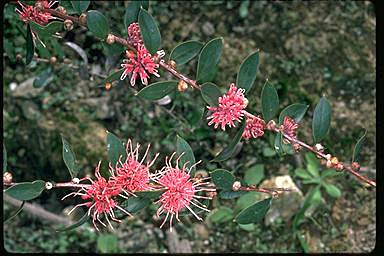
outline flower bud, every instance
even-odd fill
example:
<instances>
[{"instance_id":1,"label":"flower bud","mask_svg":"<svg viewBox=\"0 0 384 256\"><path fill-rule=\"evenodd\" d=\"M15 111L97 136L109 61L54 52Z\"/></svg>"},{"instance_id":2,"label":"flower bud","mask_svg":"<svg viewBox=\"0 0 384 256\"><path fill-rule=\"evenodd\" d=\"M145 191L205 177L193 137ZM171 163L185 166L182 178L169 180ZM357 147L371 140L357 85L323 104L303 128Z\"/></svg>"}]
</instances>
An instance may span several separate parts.
<instances>
[{"instance_id":1,"label":"flower bud","mask_svg":"<svg viewBox=\"0 0 384 256\"><path fill-rule=\"evenodd\" d=\"M332 166L332 162L329 160L326 161L326 166L327 168L331 168Z\"/></svg>"},{"instance_id":2,"label":"flower bud","mask_svg":"<svg viewBox=\"0 0 384 256\"><path fill-rule=\"evenodd\" d=\"M64 22L64 29L68 31L72 30L74 27L74 25L72 21L68 19L67 18Z\"/></svg>"},{"instance_id":3,"label":"flower bud","mask_svg":"<svg viewBox=\"0 0 384 256\"><path fill-rule=\"evenodd\" d=\"M111 34L108 34L106 41L108 44L113 44L115 41L115 36Z\"/></svg>"},{"instance_id":4,"label":"flower bud","mask_svg":"<svg viewBox=\"0 0 384 256\"><path fill-rule=\"evenodd\" d=\"M46 182L45 184L45 188L48 190L52 189L53 188L53 184L50 182Z\"/></svg>"},{"instance_id":5,"label":"flower bud","mask_svg":"<svg viewBox=\"0 0 384 256\"><path fill-rule=\"evenodd\" d=\"M359 171L360 169L360 164L357 162L353 162L351 166L351 168L355 171Z\"/></svg>"},{"instance_id":6,"label":"flower bud","mask_svg":"<svg viewBox=\"0 0 384 256\"><path fill-rule=\"evenodd\" d=\"M87 15L86 13L82 13L79 17L79 25L83 26L87 26Z\"/></svg>"},{"instance_id":7,"label":"flower bud","mask_svg":"<svg viewBox=\"0 0 384 256\"><path fill-rule=\"evenodd\" d=\"M43 3L41 1L37 1L35 4L35 6L38 11L42 11L44 8Z\"/></svg>"},{"instance_id":8,"label":"flower bud","mask_svg":"<svg viewBox=\"0 0 384 256\"><path fill-rule=\"evenodd\" d=\"M337 165L339 162L337 158L338 157L333 157L331 158L331 162L333 165Z\"/></svg>"},{"instance_id":9,"label":"flower bud","mask_svg":"<svg viewBox=\"0 0 384 256\"><path fill-rule=\"evenodd\" d=\"M239 181L235 181L233 184L232 188L234 191L238 191L241 187L241 183Z\"/></svg>"},{"instance_id":10,"label":"flower bud","mask_svg":"<svg viewBox=\"0 0 384 256\"><path fill-rule=\"evenodd\" d=\"M177 86L178 91L183 92L188 89L188 85L185 81L181 80L180 80Z\"/></svg>"},{"instance_id":11,"label":"flower bud","mask_svg":"<svg viewBox=\"0 0 384 256\"><path fill-rule=\"evenodd\" d=\"M17 55L16 53L15 59L16 57L16 61L20 62L22 59L22 55L18 53Z\"/></svg>"},{"instance_id":12,"label":"flower bud","mask_svg":"<svg viewBox=\"0 0 384 256\"><path fill-rule=\"evenodd\" d=\"M60 13L66 15L67 14L66 9L62 6L58 6L55 10Z\"/></svg>"},{"instance_id":13,"label":"flower bud","mask_svg":"<svg viewBox=\"0 0 384 256\"><path fill-rule=\"evenodd\" d=\"M56 63L57 59L55 56L52 56L50 59L50 64L52 65Z\"/></svg>"},{"instance_id":14,"label":"flower bud","mask_svg":"<svg viewBox=\"0 0 384 256\"><path fill-rule=\"evenodd\" d=\"M12 178L13 178L11 173L9 172L5 172L3 175L3 183L10 183L12 182Z\"/></svg>"},{"instance_id":15,"label":"flower bud","mask_svg":"<svg viewBox=\"0 0 384 256\"><path fill-rule=\"evenodd\" d=\"M112 84L109 82L108 81L105 85L105 89L108 90L110 90L112 88Z\"/></svg>"},{"instance_id":16,"label":"flower bud","mask_svg":"<svg viewBox=\"0 0 384 256\"><path fill-rule=\"evenodd\" d=\"M271 120L267 123L266 128L269 130L275 130L276 128L276 124L274 120Z\"/></svg>"},{"instance_id":17,"label":"flower bud","mask_svg":"<svg viewBox=\"0 0 384 256\"><path fill-rule=\"evenodd\" d=\"M80 181L79 178L73 178L72 182L76 184L79 184Z\"/></svg>"},{"instance_id":18,"label":"flower bud","mask_svg":"<svg viewBox=\"0 0 384 256\"><path fill-rule=\"evenodd\" d=\"M332 157L331 154L328 154L324 157L328 160L331 160Z\"/></svg>"},{"instance_id":19,"label":"flower bud","mask_svg":"<svg viewBox=\"0 0 384 256\"><path fill-rule=\"evenodd\" d=\"M293 146L294 150L297 152L299 152L301 148L301 147L298 143L294 143Z\"/></svg>"},{"instance_id":20,"label":"flower bud","mask_svg":"<svg viewBox=\"0 0 384 256\"><path fill-rule=\"evenodd\" d=\"M176 69L177 64L176 63L174 60L170 60L172 61L169 61L169 65L174 69Z\"/></svg>"},{"instance_id":21,"label":"flower bud","mask_svg":"<svg viewBox=\"0 0 384 256\"><path fill-rule=\"evenodd\" d=\"M243 101L243 107L246 108L247 107L249 102L247 98L244 98Z\"/></svg>"},{"instance_id":22,"label":"flower bud","mask_svg":"<svg viewBox=\"0 0 384 256\"><path fill-rule=\"evenodd\" d=\"M335 168L337 171L341 171L345 168L344 167L342 163L338 163L335 167Z\"/></svg>"},{"instance_id":23,"label":"flower bud","mask_svg":"<svg viewBox=\"0 0 384 256\"><path fill-rule=\"evenodd\" d=\"M316 145L315 143L314 150L315 150L319 152L323 152L324 150L324 148L321 144L317 143Z\"/></svg>"}]
</instances>

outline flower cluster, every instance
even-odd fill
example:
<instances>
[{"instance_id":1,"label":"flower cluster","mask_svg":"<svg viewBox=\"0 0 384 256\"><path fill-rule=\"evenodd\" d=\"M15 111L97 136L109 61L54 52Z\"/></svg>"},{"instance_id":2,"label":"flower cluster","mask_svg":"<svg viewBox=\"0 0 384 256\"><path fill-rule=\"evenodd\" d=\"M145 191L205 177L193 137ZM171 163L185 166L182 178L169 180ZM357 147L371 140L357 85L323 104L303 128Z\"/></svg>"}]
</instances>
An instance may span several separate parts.
<instances>
[{"instance_id":1,"label":"flower cluster","mask_svg":"<svg viewBox=\"0 0 384 256\"><path fill-rule=\"evenodd\" d=\"M288 116L285 116L283 122L283 123L280 127L280 131L281 131L287 135L294 139L296 139L297 135L297 131L296 131L299 126L295 121L295 120ZM283 141L284 143L288 143L288 141L284 140Z\"/></svg>"},{"instance_id":2,"label":"flower cluster","mask_svg":"<svg viewBox=\"0 0 384 256\"><path fill-rule=\"evenodd\" d=\"M247 117L246 121L246 125L243 132L242 137L242 138L246 139L255 138L262 136L264 134L265 122L265 121L258 116L253 116L255 117Z\"/></svg>"},{"instance_id":3,"label":"flower cluster","mask_svg":"<svg viewBox=\"0 0 384 256\"><path fill-rule=\"evenodd\" d=\"M127 199L131 196L137 196L134 192L143 191L150 191L155 190L164 191L157 202L160 206L157 212L158 217L162 212L167 212L166 216L161 226L162 227L168 219L170 214L170 228L172 224L173 216L179 221L179 212L185 208L191 211L196 218L201 219L192 209L192 205L209 212L206 206L195 200L200 198L205 199L210 199L212 198L199 195L196 194L203 191L215 191L215 189L208 187L209 182L202 182L210 178L194 180L190 175L191 170L196 164L187 169L187 162L183 167L179 167L179 163L182 153L176 161L176 165L174 168L171 163L172 159L176 153L173 153L169 160L166 157L166 166L156 173L150 174L150 168L158 157L157 153L153 160L143 163L149 152L150 145L149 144L144 155L139 162L139 150L140 146L138 143L134 149L131 140L128 140L126 147L127 158L124 162L120 158L115 166L109 165L109 169L110 177L107 179L100 175L100 161L96 168L95 173L95 181L88 177L79 180L78 182L88 181L92 184L81 184L79 191L68 194L63 199L69 196L80 196L84 200L90 200L86 202L78 204L69 212L69 214L79 207L84 206L88 207L88 216L92 216L92 223L98 231L97 222L106 227L108 226L102 220L103 217L113 230L111 221L120 222L122 221L116 218L115 211L117 209L130 216L131 214L119 205L118 197Z\"/></svg>"},{"instance_id":4,"label":"flower cluster","mask_svg":"<svg viewBox=\"0 0 384 256\"><path fill-rule=\"evenodd\" d=\"M18 3L21 7L21 10L17 9L15 10L19 15L20 19L24 22L27 23L31 21L35 22L40 25L46 25L49 21L49 20L53 18L51 14L47 12L42 11L39 7L44 8L51 8L58 1L51 1L44 0L40 1L37 1L35 5L36 6L31 6L22 4L19 0Z\"/></svg>"},{"instance_id":5,"label":"flower cluster","mask_svg":"<svg viewBox=\"0 0 384 256\"><path fill-rule=\"evenodd\" d=\"M138 23L134 22L129 25L127 30L128 32L128 42L132 45L137 49L140 46L138 45L143 45L143 40L142 40L140 28Z\"/></svg>"}]
</instances>

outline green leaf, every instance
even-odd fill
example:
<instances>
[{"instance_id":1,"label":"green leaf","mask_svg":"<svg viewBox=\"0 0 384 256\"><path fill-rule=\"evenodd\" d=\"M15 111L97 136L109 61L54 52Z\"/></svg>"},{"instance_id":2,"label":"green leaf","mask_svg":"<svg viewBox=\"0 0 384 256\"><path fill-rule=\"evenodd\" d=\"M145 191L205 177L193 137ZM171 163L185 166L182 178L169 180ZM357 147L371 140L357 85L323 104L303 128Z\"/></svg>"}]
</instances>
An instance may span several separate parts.
<instances>
[{"instance_id":1,"label":"green leaf","mask_svg":"<svg viewBox=\"0 0 384 256\"><path fill-rule=\"evenodd\" d=\"M213 210L209 216L209 219L214 223L222 223L227 222L233 219L233 210L228 207L224 206L222 206L218 208L214 210Z\"/></svg>"},{"instance_id":2,"label":"green leaf","mask_svg":"<svg viewBox=\"0 0 384 256\"><path fill-rule=\"evenodd\" d=\"M274 147L276 151L280 156L285 154L286 153L284 149L285 149L282 141L282 135L281 133L277 133L275 137L274 143Z\"/></svg>"},{"instance_id":3,"label":"green leaf","mask_svg":"<svg viewBox=\"0 0 384 256\"><path fill-rule=\"evenodd\" d=\"M144 8L144 9L148 10L149 6L149 1L130 1L128 5L124 16L124 20L125 28L127 29L130 24L136 22L137 22L139 13L140 11L140 7Z\"/></svg>"},{"instance_id":4,"label":"green leaf","mask_svg":"<svg viewBox=\"0 0 384 256\"><path fill-rule=\"evenodd\" d=\"M157 25L154 19L145 9L141 8L139 14L138 19L139 25L145 48L152 54L155 54L160 47L161 43L161 35Z\"/></svg>"},{"instance_id":5,"label":"green leaf","mask_svg":"<svg viewBox=\"0 0 384 256\"><path fill-rule=\"evenodd\" d=\"M246 231L253 231L255 230L255 226L252 222L251 224L247 224L243 225L244 224L238 224L238 226L242 229Z\"/></svg>"},{"instance_id":6,"label":"green leaf","mask_svg":"<svg viewBox=\"0 0 384 256\"><path fill-rule=\"evenodd\" d=\"M189 163L187 166L191 167L194 163L195 165L195 157L192 149L188 143L188 142L184 140L181 136L177 135L176 145L177 149L176 151L179 156L184 152L184 153L180 160L180 166L183 166L186 162L190 162ZM191 172L192 177L194 173L196 168L194 166L191 171Z\"/></svg>"},{"instance_id":7,"label":"green leaf","mask_svg":"<svg viewBox=\"0 0 384 256\"><path fill-rule=\"evenodd\" d=\"M219 191L219 197L222 199L231 199L239 197L247 193L247 191Z\"/></svg>"},{"instance_id":8,"label":"green leaf","mask_svg":"<svg viewBox=\"0 0 384 256\"><path fill-rule=\"evenodd\" d=\"M339 198L341 196L341 192L335 185L326 183L324 183L322 184L326 191L329 195L335 198Z\"/></svg>"},{"instance_id":9,"label":"green leaf","mask_svg":"<svg viewBox=\"0 0 384 256\"><path fill-rule=\"evenodd\" d=\"M89 0L77 0L75 1L71 1L71 3L73 7L73 9L77 12L75 13L80 14L87 10L88 6L89 6L90 2Z\"/></svg>"},{"instance_id":10,"label":"green leaf","mask_svg":"<svg viewBox=\"0 0 384 256\"><path fill-rule=\"evenodd\" d=\"M90 31L97 37L103 39L105 39L109 33L109 27L108 22L104 15L98 11L94 10L92 10L87 12L87 24L89 31Z\"/></svg>"},{"instance_id":11,"label":"green leaf","mask_svg":"<svg viewBox=\"0 0 384 256\"><path fill-rule=\"evenodd\" d=\"M123 45L117 43L111 44L111 45L104 42L102 42L103 50L104 50L104 54L109 57L114 57L112 56L120 55L125 49Z\"/></svg>"},{"instance_id":12,"label":"green leaf","mask_svg":"<svg viewBox=\"0 0 384 256\"><path fill-rule=\"evenodd\" d=\"M269 209L271 204L272 198L267 198L252 205L244 209L236 216L235 221L240 224L245 224L256 223L262 220Z\"/></svg>"},{"instance_id":13,"label":"green leaf","mask_svg":"<svg viewBox=\"0 0 384 256\"><path fill-rule=\"evenodd\" d=\"M233 155L236 145L240 142L245 126L245 119L244 119L241 124L238 131L233 139L228 146L221 151L212 161L219 162L224 161L228 159Z\"/></svg>"},{"instance_id":14,"label":"green leaf","mask_svg":"<svg viewBox=\"0 0 384 256\"><path fill-rule=\"evenodd\" d=\"M321 172L321 177L323 178L335 176L339 175L340 174L333 169L327 169Z\"/></svg>"},{"instance_id":15,"label":"green leaf","mask_svg":"<svg viewBox=\"0 0 384 256\"><path fill-rule=\"evenodd\" d=\"M240 197L237 201L236 203L235 212L237 213L253 204L259 200L260 198L260 193L252 191L250 192L248 192Z\"/></svg>"},{"instance_id":16,"label":"green leaf","mask_svg":"<svg viewBox=\"0 0 384 256\"><path fill-rule=\"evenodd\" d=\"M102 234L98 236L97 242L97 246L98 250L102 253L110 253L115 252L117 251L118 243L117 236L114 234Z\"/></svg>"},{"instance_id":17,"label":"green leaf","mask_svg":"<svg viewBox=\"0 0 384 256\"><path fill-rule=\"evenodd\" d=\"M204 46L200 53L198 61L197 72L197 79L198 83L203 83L212 81L214 78L218 69L218 65L220 58L223 46L223 38L219 37L211 40Z\"/></svg>"},{"instance_id":18,"label":"green leaf","mask_svg":"<svg viewBox=\"0 0 384 256\"><path fill-rule=\"evenodd\" d=\"M101 82L101 85L104 87L106 83L110 83L116 80L119 80L121 76L124 71L124 69L121 69L112 73L106 78Z\"/></svg>"},{"instance_id":19,"label":"green leaf","mask_svg":"<svg viewBox=\"0 0 384 256\"><path fill-rule=\"evenodd\" d=\"M239 88L241 88L245 89L245 93L249 92L251 89L256 79L256 75L258 70L259 64L259 52L257 49L257 51L251 54L244 60L240 66L237 77L236 84Z\"/></svg>"},{"instance_id":20,"label":"green leaf","mask_svg":"<svg viewBox=\"0 0 384 256\"><path fill-rule=\"evenodd\" d=\"M280 126L283 122L285 116L288 116L294 119L296 123L300 122L300 121L304 116L309 106L310 105L308 105L297 103L290 105L283 109L280 114L279 119L279 124Z\"/></svg>"},{"instance_id":21,"label":"green leaf","mask_svg":"<svg viewBox=\"0 0 384 256\"><path fill-rule=\"evenodd\" d=\"M274 118L279 108L279 98L276 89L267 80L262 90L261 95L262 112L264 120L267 122Z\"/></svg>"},{"instance_id":22,"label":"green leaf","mask_svg":"<svg viewBox=\"0 0 384 256\"><path fill-rule=\"evenodd\" d=\"M89 216L86 212L78 221L71 225L60 229L57 229L56 232L63 232L73 230L79 227L85 223L90 219L90 214Z\"/></svg>"},{"instance_id":23,"label":"green leaf","mask_svg":"<svg viewBox=\"0 0 384 256\"><path fill-rule=\"evenodd\" d=\"M33 38L31 30L30 24L27 24L27 28L26 43L26 65L27 65L32 61L34 54L34 45Z\"/></svg>"},{"instance_id":24,"label":"green leaf","mask_svg":"<svg viewBox=\"0 0 384 256\"><path fill-rule=\"evenodd\" d=\"M18 215L22 210L25 203L25 201L22 201L22 202L20 206L15 212L15 213L10 216L10 217L3 221L5 222L2 223L8 223Z\"/></svg>"},{"instance_id":25,"label":"green leaf","mask_svg":"<svg viewBox=\"0 0 384 256\"><path fill-rule=\"evenodd\" d=\"M257 185L264 177L264 165L262 164L256 164L248 169L245 173L244 180L247 184L248 185Z\"/></svg>"},{"instance_id":26,"label":"green leaf","mask_svg":"<svg viewBox=\"0 0 384 256\"><path fill-rule=\"evenodd\" d=\"M263 150L263 155L266 157L272 157L276 155L276 153L272 148L268 147L264 147Z\"/></svg>"},{"instance_id":27,"label":"green leaf","mask_svg":"<svg viewBox=\"0 0 384 256\"><path fill-rule=\"evenodd\" d=\"M36 88L42 88L46 86L51 82L52 82L54 78L54 74L52 72L52 68L50 67L48 67L39 74L36 77L33 83L33 87Z\"/></svg>"},{"instance_id":28,"label":"green leaf","mask_svg":"<svg viewBox=\"0 0 384 256\"><path fill-rule=\"evenodd\" d=\"M312 125L313 138L315 143L317 143L323 139L327 134L330 126L331 120L331 107L327 99L323 96L315 108L313 116Z\"/></svg>"},{"instance_id":29,"label":"green leaf","mask_svg":"<svg viewBox=\"0 0 384 256\"><path fill-rule=\"evenodd\" d=\"M319 168L318 161L316 157L313 153L308 152L308 153L305 154L306 163L307 161L306 167L309 173L314 177L319 177Z\"/></svg>"},{"instance_id":30,"label":"green leaf","mask_svg":"<svg viewBox=\"0 0 384 256\"><path fill-rule=\"evenodd\" d=\"M3 42L3 46L4 50L8 57L11 62L14 63L15 61L15 50L12 43L8 40L4 38Z\"/></svg>"},{"instance_id":31,"label":"green leaf","mask_svg":"<svg viewBox=\"0 0 384 256\"><path fill-rule=\"evenodd\" d=\"M37 197L41 194L45 187L45 181L41 180L37 180L33 182L23 182L12 186L5 190L5 193L14 198L23 201L25 201L33 199Z\"/></svg>"},{"instance_id":32,"label":"green leaf","mask_svg":"<svg viewBox=\"0 0 384 256\"><path fill-rule=\"evenodd\" d=\"M302 232L298 232L296 233L296 237L297 237L304 252L305 253L310 253L310 249L308 243L306 242L304 234L300 233Z\"/></svg>"},{"instance_id":33,"label":"green leaf","mask_svg":"<svg viewBox=\"0 0 384 256\"><path fill-rule=\"evenodd\" d=\"M357 142L354 148L352 160L352 162L359 162L359 157L361 150L361 148L363 144L366 139L367 130L365 130L363 136L361 137L360 138Z\"/></svg>"},{"instance_id":34,"label":"green leaf","mask_svg":"<svg viewBox=\"0 0 384 256\"><path fill-rule=\"evenodd\" d=\"M232 190L232 186L235 181L235 177L228 171L223 169L216 169L210 174L212 181L216 186L219 190L220 189L227 191L231 191Z\"/></svg>"},{"instance_id":35,"label":"green leaf","mask_svg":"<svg viewBox=\"0 0 384 256\"><path fill-rule=\"evenodd\" d=\"M211 106L216 106L218 103L218 98L223 95L222 94L220 90L215 84L208 82L201 85L201 94L205 102Z\"/></svg>"},{"instance_id":36,"label":"green leaf","mask_svg":"<svg viewBox=\"0 0 384 256\"><path fill-rule=\"evenodd\" d=\"M303 179L310 180L308 179L312 179L311 175L305 170L302 168L299 168L295 169L295 175Z\"/></svg>"},{"instance_id":37,"label":"green leaf","mask_svg":"<svg viewBox=\"0 0 384 256\"><path fill-rule=\"evenodd\" d=\"M170 55L169 60L174 60L178 66L182 65L188 62L198 55L200 51L204 44L198 41L192 40L181 43L175 47L172 51Z\"/></svg>"},{"instance_id":38,"label":"green leaf","mask_svg":"<svg viewBox=\"0 0 384 256\"><path fill-rule=\"evenodd\" d=\"M145 87L138 92L137 95L144 99L154 101L154 100L158 100L164 97L169 94L173 91L175 91L178 83L178 81L177 81L171 80L173 81L169 81L159 82L153 83Z\"/></svg>"},{"instance_id":39,"label":"green leaf","mask_svg":"<svg viewBox=\"0 0 384 256\"><path fill-rule=\"evenodd\" d=\"M138 192L135 192L136 195L142 198L155 199L159 197L163 192L164 191L142 191Z\"/></svg>"},{"instance_id":40,"label":"green leaf","mask_svg":"<svg viewBox=\"0 0 384 256\"><path fill-rule=\"evenodd\" d=\"M146 197L141 197L141 196L139 197L131 197L127 200L122 203L121 204L120 206L125 210L130 213L136 213L148 206L152 203L151 199L150 199ZM118 217L120 217L119 215Z\"/></svg>"},{"instance_id":41,"label":"green leaf","mask_svg":"<svg viewBox=\"0 0 384 256\"><path fill-rule=\"evenodd\" d=\"M62 30L63 28L63 22L57 21L53 21L49 22L46 26L42 26L32 21L30 21L30 25L32 30L38 34L40 38L50 37L55 33Z\"/></svg>"},{"instance_id":42,"label":"green leaf","mask_svg":"<svg viewBox=\"0 0 384 256\"><path fill-rule=\"evenodd\" d=\"M117 136L110 132L107 132L107 144L108 160L114 168L120 157L121 155L122 157L121 161L125 162L126 156L126 150L122 142Z\"/></svg>"},{"instance_id":43,"label":"green leaf","mask_svg":"<svg viewBox=\"0 0 384 256\"><path fill-rule=\"evenodd\" d=\"M3 144L3 173L7 171L7 154L4 142Z\"/></svg>"},{"instance_id":44,"label":"green leaf","mask_svg":"<svg viewBox=\"0 0 384 256\"><path fill-rule=\"evenodd\" d=\"M311 206L319 204L321 201L321 197L320 186L318 185L313 189L308 192L306 196L302 207L299 211L295 216L293 222L293 229L296 233L297 229L304 219L305 217L305 213L309 208Z\"/></svg>"},{"instance_id":45,"label":"green leaf","mask_svg":"<svg viewBox=\"0 0 384 256\"><path fill-rule=\"evenodd\" d=\"M62 137L62 143L63 145L62 154L64 162L68 169L72 179L76 177L78 173L77 172L76 160L75 155L69 143L66 139Z\"/></svg>"}]
</instances>

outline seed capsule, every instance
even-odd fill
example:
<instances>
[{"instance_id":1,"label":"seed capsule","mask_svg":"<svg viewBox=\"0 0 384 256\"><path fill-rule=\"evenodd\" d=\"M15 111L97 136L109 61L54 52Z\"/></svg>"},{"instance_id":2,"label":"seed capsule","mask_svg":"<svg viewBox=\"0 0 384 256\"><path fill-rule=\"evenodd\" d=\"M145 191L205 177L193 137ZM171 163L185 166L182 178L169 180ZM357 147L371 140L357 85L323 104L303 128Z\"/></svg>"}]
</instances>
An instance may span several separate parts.
<instances>
[{"instance_id":1,"label":"seed capsule","mask_svg":"<svg viewBox=\"0 0 384 256\"><path fill-rule=\"evenodd\" d=\"M72 30L74 26L73 22L70 20L68 19L64 21L64 29L68 31Z\"/></svg>"}]
</instances>

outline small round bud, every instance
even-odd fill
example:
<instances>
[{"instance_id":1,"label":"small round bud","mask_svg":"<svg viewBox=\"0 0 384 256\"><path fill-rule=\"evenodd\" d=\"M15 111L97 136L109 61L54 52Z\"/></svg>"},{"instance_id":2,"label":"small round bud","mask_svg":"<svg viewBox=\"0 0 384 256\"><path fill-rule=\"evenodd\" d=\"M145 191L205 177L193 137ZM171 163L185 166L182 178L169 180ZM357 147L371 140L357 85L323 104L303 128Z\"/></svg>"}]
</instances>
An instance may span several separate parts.
<instances>
[{"instance_id":1,"label":"small round bud","mask_svg":"<svg viewBox=\"0 0 384 256\"><path fill-rule=\"evenodd\" d=\"M338 157L333 157L331 158L331 162L333 165L337 165L339 162L337 158Z\"/></svg>"},{"instance_id":2,"label":"small round bud","mask_svg":"<svg viewBox=\"0 0 384 256\"><path fill-rule=\"evenodd\" d=\"M46 182L45 184L45 188L48 190L52 189L53 188L53 184L50 182Z\"/></svg>"},{"instance_id":3,"label":"small round bud","mask_svg":"<svg viewBox=\"0 0 384 256\"><path fill-rule=\"evenodd\" d=\"M267 123L266 128L269 130L275 130L276 128L276 124L274 120L271 120Z\"/></svg>"},{"instance_id":4,"label":"small round bud","mask_svg":"<svg viewBox=\"0 0 384 256\"><path fill-rule=\"evenodd\" d=\"M360 164L357 162L353 162L351 166L351 168L355 171L359 171L360 169Z\"/></svg>"},{"instance_id":5,"label":"small round bud","mask_svg":"<svg viewBox=\"0 0 384 256\"><path fill-rule=\"evenodd\" d=\"M341 171L345 168L344 167L342 163L338 163L335 167L335 168L337 171Z\"/></svg>"},{"instance_id":6,"label":"small round bud","mask_svg":"<svg viewBox=\"0 0 384 256\"><path fill-rule=\"evenodd\" d=\"M327 168L331 168L332 166L332 162L329 160L326 161L326 166Z\"/></svg>"},{"instance_id":7,"label":"small round bud","mask_svg":"<svg viewBox=\"0 0 384 256\"><path fill-rule=\"evenodd\" d=\"M73 178L72 181L73 183L78 184L79 184L80 181L79 178Z\"/></svg>"},{"instance_id":8,"label":"small round bud","mask_svg":"<svg viewBox=\"0 0 384 256\"><path fill-rule=\"evenodd\" d=\"M68 31L72 30L74 27L74 25L72 21L68 19L64 21L64 29Z\"/></svg>"},{"instance_id":9,"label":"small round bud","mask_svg":"<svg viewBox=\"0 0 384 256\"><path fill-rule=\"evenodd\" d=\"M297 152L299 152L301 148L301 147L298 143L294 143L293 146L294 150Z\"/></svg>"},{"instance_id":10,"label":"small round bud","mask_svg":"<svg viewBox=\"0 0 384 256\"><path fill-rule=\"evenodd\" d=\"M11 173L9 172L5 172L3 175L3 183L10 183L12 182L12 178L13 178Z\"/></svg>"},{"instance_id":11,"label":"small round bud","mask_svg":"<svg viewBox=\"0 0 384 256\"><path fill-rule=\"evenodd\" d=\"M235 181L233 184L232 188L234 191L238 191L240 189L241 185L242 184L238 181Z\"/></svg>"},{"instance_id":12,"label":"small round bud","mask_svg":"<svg viewBox=\"0 0 384 256\"><path fill-rule=\"evenodd\" d=\"M177 86L178 91L183 92L187 90L188 89L188 85L185 81L181 80L180 80Z\"/></svg>"},{"instance_id":13,"label":"small round bud","mask_svg":"<svg viewBox=\"0 0 384 256\"><path fill-rule=\"evenodd\" d=\"M86 13L82 13L79 17L79 24L82 26L87 26L87 21L86 17L87 19L87 15Z\"/></svg>"},{"instance_id":14,"label":"small round bud","mask_svg":"<svg viewBox=\"0 0 384 256\"><path fill-rule=\"evenodd\" d=\"M108 90L110 90L112 88L112 84L109 82L108 81L105 85L105 89Z\"/></svg>"},{"instance_id":15,"label":"small round bud","mask_svg":"<svg viewBox=\"0 0 384 256\"><path fill-rule=\"evenodd\" d=\"M247 107L249 102L247 98L244 98L243 101L243 107L246 108Z\"/></svg>"},{"instance_id":16,"label":"small round bud","mask_svg":"<svg viewBox=\"0 0 384 256\"><path fill-rule=\"evenodd\" d=\"M316 151L323 152L324 151L324 147L320 144L319 143L315 144L314 148Z\"/></svg>"},{"instance_id":17,"label":"small round bud","mask_svg":"<svg viewBox=\"0 0 384 256\"><path fill-rule=\"evenodd\" d=\"M66 9L62 6L58 6L55 10L60 13L66 15L67 13Z\"/></svg>"},{"instance_id":18,"label":"small round bud","mask_svg":"<svg viewBox=\"0 0 384 256\"><path fill-rule=\"evenodd\" d=\"M115 41L115 36L111 34L108 34L106 41L108 44L113 44Z\"/></svg>"},{"instance_id":19,"label":"small round bud","mask_svg":"<svg viewBox=\"0 0 384 256\"><path fill-rule=\"evenodd\" d=\"M18 53L17 55L16 53L15 59L16 57L16 61L20 62L22 59L22 55Z\"/></svg>"},{"instance_id":20,"label":"small round bud","mask_svg":"<svg viewBox=\"0 0 384 256\"><path fill-rule=\"evenodd\" d=\"M331 160L332 157L331 154L328 154L324 157L328 160Z\"/></svg>"},{"instance_id":21,"label":"small round bud","mask_svg":"<svg viewBox=\"0 0 384 256\"><path fill-rule=\"evenodd\" d=\"M176 69L177 64L176 63L174 60L170 60L172 61L169 61L169 65L174 69Z\"/></svg>"},{"instance_id":22,"label":"small round bud","mask_svg":"<svg viewBox=\"0 0 384 256\"><path fill-rule=\"evenodd\" d=\"M50 59L50 64L52 65L56 63L57 59L55 56L52 56Z\"/></svg>"}]
</instances>

